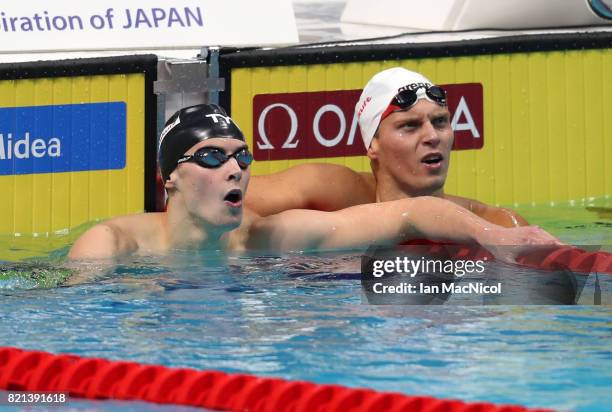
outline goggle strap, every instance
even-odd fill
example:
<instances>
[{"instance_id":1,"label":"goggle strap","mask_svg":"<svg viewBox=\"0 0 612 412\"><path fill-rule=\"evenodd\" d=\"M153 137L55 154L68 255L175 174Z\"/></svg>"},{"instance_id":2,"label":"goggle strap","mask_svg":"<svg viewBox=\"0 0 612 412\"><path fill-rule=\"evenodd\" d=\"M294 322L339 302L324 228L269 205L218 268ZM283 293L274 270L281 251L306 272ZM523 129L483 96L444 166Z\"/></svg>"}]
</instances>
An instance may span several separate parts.
<instances>
[{"instance_id":1,"label":"goggle strap","mask_svg":"<svg viewBox=\"0 0 612 412\"><path fill-rule=\"evenodd\" d=\"M392 113L398 110L402 110L402 108L398 106L391 103L387 108L382 114L380 120L381 121L383 120Z\"/></svg>"}]
</instances>

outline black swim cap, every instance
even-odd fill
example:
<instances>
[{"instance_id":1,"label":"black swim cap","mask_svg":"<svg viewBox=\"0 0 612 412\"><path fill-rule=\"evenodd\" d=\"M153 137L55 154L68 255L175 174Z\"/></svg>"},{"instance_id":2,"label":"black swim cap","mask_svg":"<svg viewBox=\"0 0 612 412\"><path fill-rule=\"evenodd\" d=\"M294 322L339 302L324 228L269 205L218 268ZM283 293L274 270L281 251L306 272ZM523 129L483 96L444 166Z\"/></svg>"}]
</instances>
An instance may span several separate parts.
<instances>
[{"instance_id":1,"label":"black swim cap","mask_svg":"<svg viewBox=\"0 0 612 412\"><path fill-rule=\"evenodd\" d=\"M245 141L243 134L234 122L220 106L213 104L201 104L181 109L169 118L160 136L159 141L158 159L162 177L165 181L176 167L178 159L182 157L188 149L201 141L211 138L231 138Z\"/></svg>"}]
</instances>

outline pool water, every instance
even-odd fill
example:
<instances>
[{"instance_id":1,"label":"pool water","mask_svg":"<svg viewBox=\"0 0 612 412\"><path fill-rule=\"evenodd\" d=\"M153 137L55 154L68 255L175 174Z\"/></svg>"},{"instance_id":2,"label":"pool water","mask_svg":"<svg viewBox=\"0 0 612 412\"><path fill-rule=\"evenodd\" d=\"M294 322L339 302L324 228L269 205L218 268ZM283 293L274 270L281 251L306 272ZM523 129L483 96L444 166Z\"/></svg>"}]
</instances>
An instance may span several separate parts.
<instances>
[{"instance_id":1,"label":"pool water","mask_svg":"<svg viewBox=\"0 0 612 412\"><path fill-rule=\"evenodd\" d=\"M354 253L300 254L262 257L226 256L214 252L198 254L179 252L165 258L137 258L124 261L112 270L91 264L81 284L45 289L0 282L0 345L23 348L199 369L213 369L311 381L443 397L579 411L608 410L612 402L612 306L380 306L363 304L359 278L360 254ZM600 204L597 212L585 210L559 215L554 228L550 212L539 223L568 242L595 245L608 245L610 218ZM48 265L60 265L66 246L45 258ZM602 291L611 294L612 278L600 276Z\"/></svg>"},{"instance_id":2,"label":"pool water","mask_svg":"<svg viewBox=\"0 0 612 412\"><path fill-rule=\"evenodd\" d=\"M567 243L575 245L595 245L602 246L604 250L612 251L612 198L599 198L579 202L563 203L552 206L537 205L533 206L523 204L512 208L526 218L530 224L537 224Z\"/></svg>"}]
</instances>

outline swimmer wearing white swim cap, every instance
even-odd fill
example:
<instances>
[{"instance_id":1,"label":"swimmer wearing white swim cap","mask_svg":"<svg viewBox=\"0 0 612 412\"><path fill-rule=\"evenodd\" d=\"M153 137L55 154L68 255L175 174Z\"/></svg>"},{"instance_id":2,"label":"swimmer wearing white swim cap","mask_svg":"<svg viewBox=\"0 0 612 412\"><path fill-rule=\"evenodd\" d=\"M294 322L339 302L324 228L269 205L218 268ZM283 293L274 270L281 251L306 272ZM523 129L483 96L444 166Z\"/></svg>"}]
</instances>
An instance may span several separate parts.
<instances>
[{"instance_id":1,"label":"swimmer wearing white swim cap","mask_svg":"<svg viewBox=\"0 0 612 412\"><path fill-rule=\"evenodd\" d=\"M355 107L355 113L373 173L358 173L344 166L321 164L300 165L271 176L263 176L255 179L252 190L246 200L246 204L261 214L292 208L314 208L331 211L360 204L426 196L434 196L448 200L469 210L489 222L508 227L528 225L527 221L511 210L490 206L478 201L445 193L444 188L450 163L451 151L454 139L444 90L421 74L401 67L395 67L378 72L367 82ZM282 195L295 191L305 194L299 197ZM274 193L265 185L266 181L274 181Z\"/></svg>"}]
</instances>

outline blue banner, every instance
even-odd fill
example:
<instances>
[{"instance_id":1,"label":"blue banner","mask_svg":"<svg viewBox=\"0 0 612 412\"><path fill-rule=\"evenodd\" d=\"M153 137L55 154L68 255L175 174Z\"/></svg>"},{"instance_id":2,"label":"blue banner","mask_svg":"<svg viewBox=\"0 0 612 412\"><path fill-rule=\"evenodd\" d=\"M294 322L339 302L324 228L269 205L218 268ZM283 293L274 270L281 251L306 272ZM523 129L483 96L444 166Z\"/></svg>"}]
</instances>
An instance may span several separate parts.
<instances>
[{"instance_id":1,"label":"blue banner","mask_svg":"<svg viewBox=\"0 0 612 412\"><path fill-rule=\"evenodd\" d=\"M95 103L0 108L0 175L15 175L121 169L126 166L126 102L121 102Z\"/></svg>"}]
</instances>

